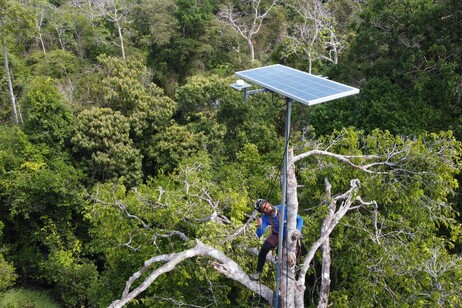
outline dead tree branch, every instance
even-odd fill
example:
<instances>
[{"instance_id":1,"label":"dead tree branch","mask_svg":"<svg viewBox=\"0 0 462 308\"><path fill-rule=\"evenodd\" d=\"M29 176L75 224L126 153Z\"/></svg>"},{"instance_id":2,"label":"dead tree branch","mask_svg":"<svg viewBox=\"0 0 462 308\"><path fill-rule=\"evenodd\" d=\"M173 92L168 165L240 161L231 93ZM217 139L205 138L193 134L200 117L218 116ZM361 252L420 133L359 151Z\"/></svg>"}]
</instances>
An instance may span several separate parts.
<instances>
[{"instance_id":1,"label":"dead tree branch","mask_svg":"<svg viewBox=\"0 0 462 308\"><path fill-rule=\"evenodd\" d=\"M249 289L265 298L266 300L271 301L273 293L271 289L254 281L250 280L246 272L235 262L220 251L215 248L196 240L196 246L190 249L177 253L167 254L156 256L146 261L143 266L128 279L124 290L120 299L113 302L109 307L111 308L122 307L145 290L161 275L171 271L181 262L187 259L199 256L207 256L215 260L211 262L214 268L225 276L242 284ZM131 290L133 283L151 268L155 264L159 262L164 262L166 263L149 274L138 286Z\"/></svg>"}]
</instances>

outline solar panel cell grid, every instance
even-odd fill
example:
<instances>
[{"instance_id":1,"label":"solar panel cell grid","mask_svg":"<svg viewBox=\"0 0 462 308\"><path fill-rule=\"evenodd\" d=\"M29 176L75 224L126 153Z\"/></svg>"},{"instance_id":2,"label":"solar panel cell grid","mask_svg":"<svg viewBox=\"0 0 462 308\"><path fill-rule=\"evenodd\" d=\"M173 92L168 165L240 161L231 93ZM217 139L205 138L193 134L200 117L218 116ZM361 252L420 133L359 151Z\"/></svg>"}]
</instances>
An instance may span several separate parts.
<instances>
[{"instance_id":1,"label":"solar panel cell grid","mask_svg":"<svg viewBox=\"0 0 462 308\"><path fill-rule=\"evenodd\" d=\"M245 80L294 100L308 105L312 105L351 95L359 93L359 89L304 72L283 65L278 64L274 65L237 72L236 75Z\"/></svg>"}]
</instances>

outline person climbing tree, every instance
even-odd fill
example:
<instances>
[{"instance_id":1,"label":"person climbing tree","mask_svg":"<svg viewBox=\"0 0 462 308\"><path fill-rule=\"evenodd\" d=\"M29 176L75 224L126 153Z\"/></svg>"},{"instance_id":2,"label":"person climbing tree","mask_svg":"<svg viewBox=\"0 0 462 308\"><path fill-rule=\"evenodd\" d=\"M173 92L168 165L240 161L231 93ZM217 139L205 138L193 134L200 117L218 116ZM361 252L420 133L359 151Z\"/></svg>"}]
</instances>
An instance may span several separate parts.
<instances>
[{"instance_id":1,"label":"person climbing tree","mask_svg":"<svg viewBox=\"0 0 462 308\"><path fill-rule=\"evenodd\" d=\"M256 272L249 275L250 279L255 280L259 280L265 263L268 252L273 249L278 245L280 213L281 205L273 206L268 200L262 199L258 199L254 206L257 211L263 214L262 217L257 217L257 224L256 235L260 238L263 234L267 226L271 225L272 229L272 233L264 242L259 252ZM298 214L296 225L297 230L301 232L303 225L303 220ZM283 236L285 237L287 232L286 227L286 221L284 221ZM285 207L284 218L287 217Z\"/></svg>"}]
</instances>

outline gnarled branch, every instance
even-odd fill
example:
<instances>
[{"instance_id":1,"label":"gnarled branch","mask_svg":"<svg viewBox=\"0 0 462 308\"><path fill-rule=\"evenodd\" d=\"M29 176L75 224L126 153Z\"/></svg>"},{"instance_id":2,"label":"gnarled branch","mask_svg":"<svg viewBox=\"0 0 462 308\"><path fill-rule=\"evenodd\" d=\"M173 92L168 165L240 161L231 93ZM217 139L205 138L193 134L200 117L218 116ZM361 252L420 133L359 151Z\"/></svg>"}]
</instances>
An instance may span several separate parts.
<instances>
[{"instance_id":1,"label":"gnarled branch","mask_svg":"<svg viewBox=\"0 0 462 308\"><path fill-rule=\"evenodd\" d=\"M112 308L121 307L129 302L146 289L161 275L171 271L181 262L187 259L199 256L207 256L217 260L211 263L215 269L227 277L236 281L242 284L254 292L259 294L270 302L273 294L271 289L257 282L250 280L247 274L238 264L214 247L204 244L200 241L196 239L196 246L190 249L177 253L167 254L156 256L146 261L142 267L130 277L127 282L121 298L113 302L109 307ZM131 291L132 284L145 273L149 270L152 265L159 262L167 262L149 274L143 282Z\"/></svg>"}]
</instances>

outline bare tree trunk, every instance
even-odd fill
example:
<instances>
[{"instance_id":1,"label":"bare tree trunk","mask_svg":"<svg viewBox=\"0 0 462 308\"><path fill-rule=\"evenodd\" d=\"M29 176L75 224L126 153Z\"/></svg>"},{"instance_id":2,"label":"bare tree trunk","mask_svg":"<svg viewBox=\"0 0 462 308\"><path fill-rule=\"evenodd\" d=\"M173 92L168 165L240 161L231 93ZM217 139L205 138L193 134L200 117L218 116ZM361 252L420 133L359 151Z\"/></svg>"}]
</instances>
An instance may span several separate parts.
<instances>
[{"instance_id":1,"label":"bare tree trunk","mask_svg":"<svg viewBox=\"0 0 462 308\"><path fill-rule=\"evenodd\" d=\"M118 36L119 40L119 44L115 43L117 42L112 43L121 48L122 57L124 61L126 58L124 43L123 36L123 29L122 24L123 26L125 15L126 17L129 11L130 11L130 7L123 5L120 1L116 0L109 0L103 5L102 9L105 15L107 15L112 22L113 22L117 28Z\"/></svg>"},{"instance_id":2,"label":"bare tree trunk","mask_svg":"<svg viewBox=\"0 0 462 308\"><path fill-rule=\"evenodd\" d=\"M55 28L57 33L58 39L61 49L61 50L65 51L66 50L65 47L65 42L63 40L62 35L64 32L64 30Z\"/></svg>"},{"instance_id":3,"label":"bare tree trunk","mask_svg":"<svg viewBox=\"0 0 462 308\"><path fill-rule=\"evenodd\" d=\"M328 236L321 247L322 251L322 261L321 284L321 291L320 289L318 308L326 308L329 302L330 282L330 267L331 263L330 250L330 241Z\"/></svg>"},{"instance_id":4,"label":"bare tree trunk","mask_svg":"<svg viewBox=\"0 0 462 308\"><path fill-rule=\"evenodd\" d=\"M76 40L77 44L76 49L76 53L77 51L78 56L83 57L84 53L83 54L82 41L81 36L79 32L74 28L74 36Z\"/></svg>"},{"instance_id":5,"label":"bare tree trunk","mask_svg":"<svg viewBox=\"0 0 462 308\"><path fill-rule=\"evenodd\" d=\"M4 64L6 72L8 83L9 92L13 110L13 120L16 125L18 125L20 121L20 119L22 123L22 116L20 116L20 112L16 102L16 99L14 94L11 76L10 69L9 70L8 56L7 52L5 39L3 39L2 42L2 48L4 60ZM18 116L19 113L19 118Z\"/></svg>"},{"instance_id":6,"label":"bare tree trunk","mask_svg":"<svg viewBox=\"0 0 462 308\"><path fill-rule=\"evenodd\" d=\"M45 43L44 45L43 37L41 32L39 32L39 39L41 47L43 53L46 54Z\"/></svg>"},{"instance_id":7,"label":"bare tree trunk","mask_svg":"<svg viewBox=\"0 0 462 308\"><path fill-rule=\"evenodd\" d=\"M328 301L330 289L330 282L331 284L330 275L331 260L330 251L330 241L328 237L324 242L322 246L323 256L321 282L320 297L317 308L326 308L328 305Z\"/></svg>"},{"instance_id":8,"label":"bare tree trunk","mask_svg":"<svg viewBox=\"0 0 462 308\"><path fill-rule=\"evenodd\" d=\"M37 20L37 25L36 25L38 36L37 38L39 42L39 46L44 54L46 54L46 50L41 29L45 22L46 17L46 7L42 7L38 13Z\"/></svg>"},{"instance_id":9,"label":"bare tree trunk","mask_svg":"<svg viewBox=\"0 0 462 308\"><path fill-rule=\"evenodd\" d=\"M321 247L323 252L321 280L320 298L318 304L318 308L326 308L328 303L328 298L330 290L330 270L331 262L330 249L330 245L329 236L327 236ZM326 198L329 204L327 216L323 222L321 229L321 235L325 235L328 231L329 224L334 218L336 206L336 202L332 202L331 191L331 186L327 178L325 179L326 191Z\"/></svg>"},{"instance_id":10,"label":"bare tree trunk","mask_svg":"<svg viewBox=\"0 0 462 308\"><path fill-rule=\"evenodd\" d=\"M122 29L119 23L117 22L118 33L120 41L120 44L122 55L123 60L127 59L126 58L125 54L123 38Z\"/></svg>"},{"instance_id":11,"label":"bare tree trunk","mask_svg":"<svg viewBox=\"0 0 462 308\"><path fill-rule=\"evenodd\" d=\"M298 209L297 181L295 174L295 167L293 163L293 149L289 149L288 154L287 186L287 225L286 247L284 267L281 284L285 301L283 307L295 307L295 284L296 276L295 278L296 252L297 248L296 245L298 240L301 236L296 228Z\"/></svg>"},{"instance_id":12,"label":"bare tree trunk","mask_svg":"<svg viewBox=\"0 0 462 308\"><path fill-rule=\"evenodd\" d=\"M253 65L255 59L255 55L254 46L251 38L250 35L247 39L247 41L250 51L251 64Z\"/></svg>"}]
</instances>

